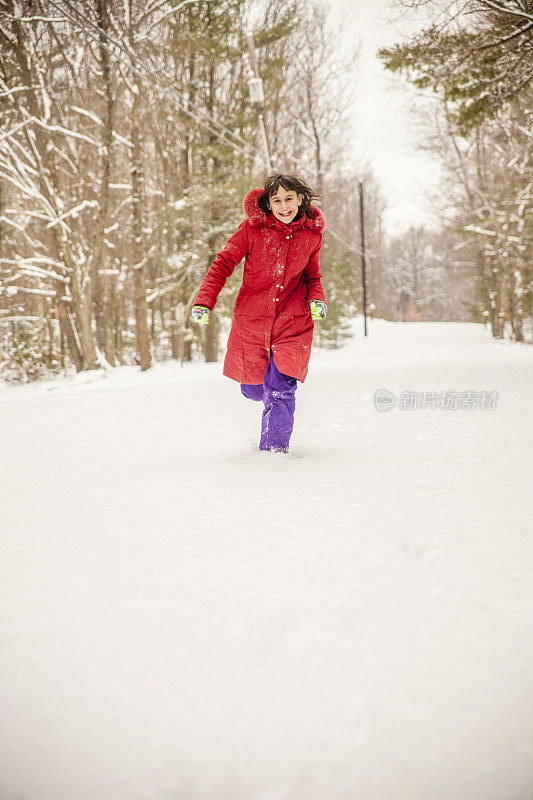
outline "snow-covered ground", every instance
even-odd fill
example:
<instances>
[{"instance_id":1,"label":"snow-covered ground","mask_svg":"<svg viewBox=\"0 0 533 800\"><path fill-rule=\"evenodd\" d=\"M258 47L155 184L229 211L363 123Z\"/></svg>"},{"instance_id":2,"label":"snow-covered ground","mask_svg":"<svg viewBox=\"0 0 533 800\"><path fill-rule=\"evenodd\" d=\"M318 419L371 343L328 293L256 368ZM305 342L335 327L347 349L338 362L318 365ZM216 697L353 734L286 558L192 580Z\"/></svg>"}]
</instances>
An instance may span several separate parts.
<instances>
[{"instance_id":1,"label":"snow-covered ground","mask_svg":"<svg viewBox=\"0 0 533 800\"><path fill-rule=\"evenodd\" d=\"M0 388L1 497L0 800L530 800L533 796L533 592L531 398L533 391L533 347L494 340L480 325L370 322L370 336L364 341L358 319L356 340L336 352L313 350L308 378L297 390L296 422L289 455L257 452L261 406L245 399L217 364L163 364L144 374L131 367L38 385ZM375 410L374 393L379 387L394 391L498 391L495 409Z\"/></svg>"}]
</instances>

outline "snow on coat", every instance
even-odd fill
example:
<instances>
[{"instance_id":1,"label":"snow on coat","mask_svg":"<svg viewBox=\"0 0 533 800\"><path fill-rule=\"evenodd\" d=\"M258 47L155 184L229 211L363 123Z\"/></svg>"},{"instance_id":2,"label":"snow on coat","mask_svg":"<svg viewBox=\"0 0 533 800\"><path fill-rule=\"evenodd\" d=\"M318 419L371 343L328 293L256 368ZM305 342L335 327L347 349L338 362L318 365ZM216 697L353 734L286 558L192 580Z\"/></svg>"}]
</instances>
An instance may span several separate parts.
<instances>
[{"instance_id":1,"label":"snow on coat","mask_svg":"<svg viewBox=\"0 0 533 800\"><path fill-rule=\"evenodd\" d=\"M263 193L264 189L252 189L244 196L243 205L246 217L213 261L194 301L194 305L203 305L212 310L227 279L244 256L243 282L236 299L222 374L240 383L261 384L269 362L271 348L279 371L303 382L307 374L313 336L314 324L308 302L313 299L326 300L321 281L319 257L325 220L320 210L314 205L310 206L309 212L287 224L276 219L272 212L264 213L258 205L258 199Z\"/></svg>"}]
</instances>

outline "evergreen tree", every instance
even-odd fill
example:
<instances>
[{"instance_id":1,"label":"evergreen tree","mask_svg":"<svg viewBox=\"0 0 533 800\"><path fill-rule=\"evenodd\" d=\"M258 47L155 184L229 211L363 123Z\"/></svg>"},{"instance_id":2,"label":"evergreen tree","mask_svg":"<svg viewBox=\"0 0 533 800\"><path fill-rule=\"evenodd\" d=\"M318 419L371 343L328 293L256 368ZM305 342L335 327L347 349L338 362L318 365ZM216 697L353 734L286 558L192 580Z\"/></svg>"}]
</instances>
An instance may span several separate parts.
<instances>
[{"instance_id":1,"label":"evergreen tree","mask_svg":"<svg viewBox=\"0 0 533 800\"><path fill-rule=\"evenodd\" d=\"M431 88L452 105L453 121L464 134L484 119L493 115L505 104L530 86L533 75L533 0L501 0L497 4L486 0L467 2L458 20L449 8L447 24L434 23L410 39L407 43L380 49L378 53L388 70L405 72L416 86L422 89Z\"/></svg>"}]
</instances>

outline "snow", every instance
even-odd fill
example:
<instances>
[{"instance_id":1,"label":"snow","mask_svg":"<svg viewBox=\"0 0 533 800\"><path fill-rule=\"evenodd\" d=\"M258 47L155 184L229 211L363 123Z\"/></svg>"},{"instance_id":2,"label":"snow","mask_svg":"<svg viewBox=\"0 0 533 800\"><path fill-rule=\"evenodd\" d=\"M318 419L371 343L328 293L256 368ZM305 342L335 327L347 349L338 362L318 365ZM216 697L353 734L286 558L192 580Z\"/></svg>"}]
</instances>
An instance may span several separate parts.
<instances>
[{"instance_id":1,"label":"snow","mask_svg":"<svg viewBox=\"0 0 533 800\"><path fill-rule=\"evenodd\" d=\"M129 367L34 385L0 388L2 470L0 484L2 618L0 792L2 800L378 800L529 800L533 796L533 675L530 400L533 388L532 347L490 338L489 330L475 324L370 322L367 340L356 320L356 339L338 351L313 350L308 379L298 386L295 427L289 455L257 452L261 406L243 398L236 383L222 376L222 364L164 364L144 373ZM495 410L374 410L374 394L379 387L398 395L403 391L498 391Z\"/></svg>"},{"instance_id":2,"label":"snow","mask_svg":"<svg viewBox=\"0 0 533 800\"><path fill-rule=\"evenodd\" d=\"M79 212L87 208L99 208L99 202L95 200L88 200L86 199L76 206L70 209L58 217L49 222L46 226L47 229L52 227L70 217L77 219L79 215Z\"/></svg>"},{"instance_id":3,"label":"snow","mask_svg":"<svg viewBox=\"0 0 533 800\"><path fill-rule=\"evenodd\" d=\"M496 233L494 231L485 229L478 226L472 225L464 226L464 230L480 234L491 236L496 236Z\"/></svg>"},{"instance_id":4,"label":"snow","mask_svg":"<svg viewBox=\"0 0 533 800\"><path fill-rule=\"evenodd\" d=\"M188 199L185 197L173 201L169 201L167 204L168 208L172 208L175 210L182 210L187 207L188 203Z\"/></svg>"}]
</instances>

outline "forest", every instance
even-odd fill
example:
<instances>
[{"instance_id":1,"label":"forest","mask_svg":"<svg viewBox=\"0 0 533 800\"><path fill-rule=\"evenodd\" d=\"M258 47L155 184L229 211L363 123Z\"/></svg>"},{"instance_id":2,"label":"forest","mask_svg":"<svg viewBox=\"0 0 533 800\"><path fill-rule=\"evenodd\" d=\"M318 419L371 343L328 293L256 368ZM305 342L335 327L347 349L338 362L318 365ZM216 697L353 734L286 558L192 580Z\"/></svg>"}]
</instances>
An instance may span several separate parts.
<instances>
[{"instance_id":1,"label":"forest","mask_svg":"<svg viewBox=\"0 0 533 800\"><path fill-rule=\"evenodd\" d=\"M10 382L29 381L55 375L136 364L143 370L168 359L217 361L222 353L237 291L239 268L223 289L206 330L199 330L190 316L192 302L210 263L243 218L242 197L251 186L261 186L267 174L256 106L250 99L251 64L245 35L253 31L274 171L302 175L317 190L328 226L320 256L329 315L315 331L314 346L338 349L350 334L349 319L362 312L359 182L364 184L368 315L395 321L470 321L486 324L495 338L532 342L531 259L533 7L529 0L469 0L459 6L438 0L397 0L391 5L408 13L424 5L435 21L412 37L378 54L386 70L415 88L420 97L421 143L442 162L443 183L434 203L435 226L412 226L394 236L383 229L388 190L369 164L352 152L354 109L359 89L357 41L342 48L326 0L303 4L288 0L182 0L0 0L0 379Z\"/></svg>"}]
</instances>

